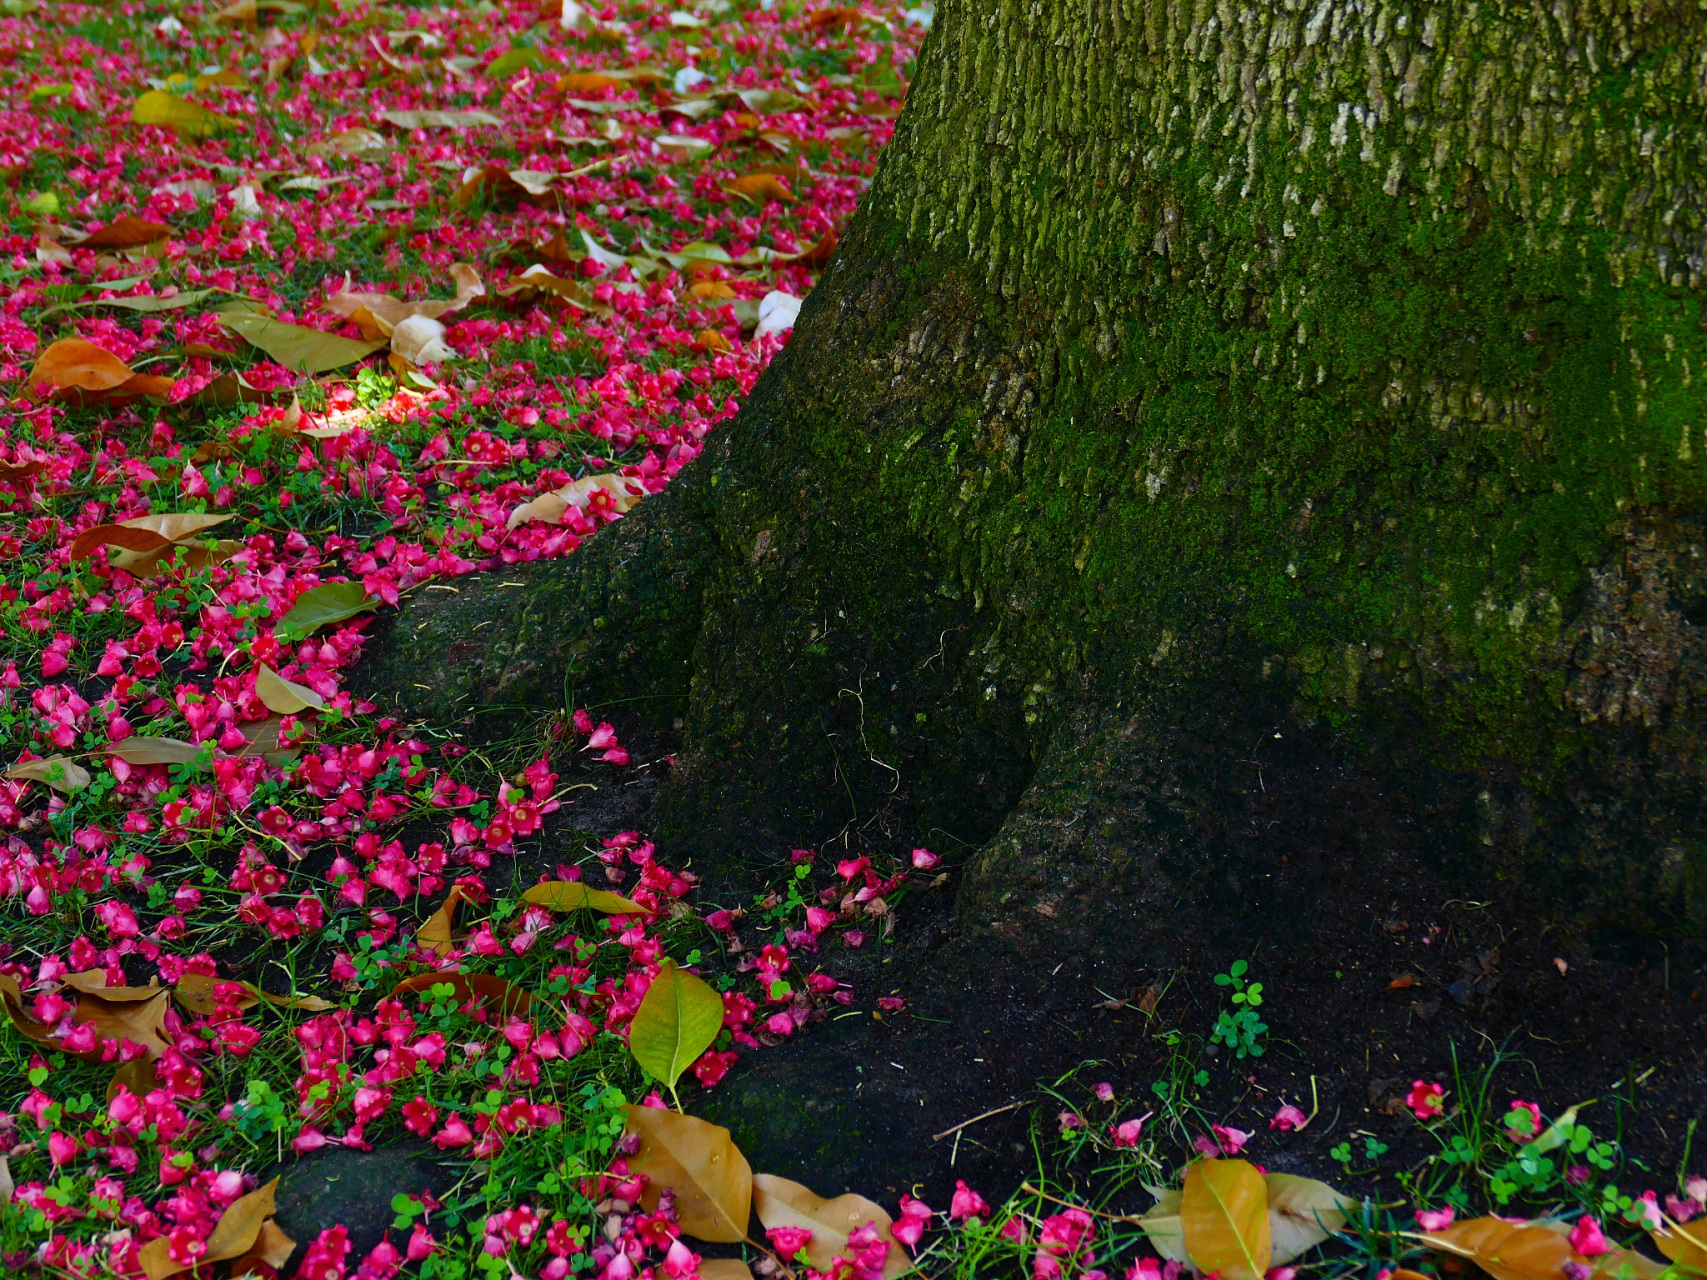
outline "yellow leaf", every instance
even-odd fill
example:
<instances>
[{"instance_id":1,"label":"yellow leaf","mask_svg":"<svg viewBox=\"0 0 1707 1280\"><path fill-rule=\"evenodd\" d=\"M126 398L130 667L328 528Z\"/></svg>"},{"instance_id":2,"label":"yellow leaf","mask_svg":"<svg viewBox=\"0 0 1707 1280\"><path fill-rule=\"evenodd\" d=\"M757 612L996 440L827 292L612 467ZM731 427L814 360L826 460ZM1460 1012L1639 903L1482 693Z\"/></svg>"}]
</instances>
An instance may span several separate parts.
<instances>
[{"instance_id":1,"label":"yellow leaf","mask_svg":"<svg viewBox=\"0 0 1707 1280\"><path fill-rule=\"evenodd\" d=\"M1206 1159L1190 1165L1185 1176L1180 1212L1185 1246L1194 1265L1204 1272L1216 1272L1225 1280L1261 1280L1269 1266L1272 1249L1266 1187L1262 1176L1248 1161L1229 1159Z\"/></svg>"},{"instance_id":2,"label":"yellow leaf","mask_svg":"<svg viewBox=\"0 0 1707 1280\"><path fill-rule=\"evenodd\" d=\"M784 1227L800 1227L813 1232L804 1250L813 1267L828 1272L833 1258L844 1250L850 1233L869 1224L876 1226L879 1236L890 1245L883 1272L890 1280L910 1268L911 1262L891 1236L892 1218L879 1206L865 1197L850 1193L824 1200L802 1184L773 1175L758 1174L752 1177L754 1210L767 1230Z\"/></svg>"},{"instance_id":3,"label":"yellow leaf","mask_svg":"<svg viewBox=\"0 0 1707 1280\"><path fill-rule=\"evenodd\" d=\"M132 121L137 124L166 126L189 136L206 137L234 124L233 120L162 90L152 90L141 95L132 106Z\"/></svg>"},{"instance_id":4,"label":"yellow leaf","mask_svg":"<svg viewBox=\"0 0 1707 1280\"><path fill-rule=\"evenodd\" d=\"M319 709L325 707L325 699L313 689L283 678L265 664L260 664L256 679L256 694L268 709L281 715L290 715L310 708Z\"/></svg>"},{"instance_id":5,"label":"yellow leaf","mask_svg":"<svg viewBox=\"0 0 1707 1280\"><path fill-rule=\"evenodd\" d=\"M56 754L46 758L16 763L7 770L5 776L9 779L41 782L65 794L88 786L92 778L87 771L63 755Z\"/></svg>"},{"instance_id":6,"label":"yellow leaf","mask_svg":"<svg viewBox=\"0 0 1707 1280\"><path fill-rule=\"evenodd\" d=\"M630 1025L629 1038L631 1052L641 1067L673 1090L678 1079L715 1040L722 1025L724 1009L721 997L701 979L680 969L673 960L664 959Z\"/></svg>"},{"instance_id":7,"label":"yellow leaf","mask_svg":"<svg viewBox=\"0 0 1707 1280\"><path fill-rule=\"evenodd\" d=\"M647 914L647 908L625 897L609 891L593 889L579 882L567 881L549 881L531 886L522 896L527 902L557 911L566 911L588 908L610 915L627 914Z\"/></svg>"},{"instance_id":8,"label":"yellow leaf","mask_svg":"<svg viewBox=\"0 0 1707 1280\"><path fill-rule=\"evenodd\" d=\"M1295 1259L1345 1226L1347 1211L1354 1205L1351 1200L1321 1181L1284 1174L1268 1174L1265 1179L1272 1248L1270 1266L1281 1266Z\"/></svg>"},{"instance_id":9,"label":"yellow leaf","mask_svg":"<svg viewBox=\"0 0 1707 1280\"><path fill-rule=\"evenodd\" d=\"M630 1171L650 1178L641 1199L648 1212L655 1212L661 1190L673 1190L681 1230L703 1241L735 1243L744 1239L751 1206L752 1178L749 1163L733 1142L727 1129L665 1109L627 1105L627 1132L640 1138L639 1152L629 1160Z\"/></svg>"}]
</instances>

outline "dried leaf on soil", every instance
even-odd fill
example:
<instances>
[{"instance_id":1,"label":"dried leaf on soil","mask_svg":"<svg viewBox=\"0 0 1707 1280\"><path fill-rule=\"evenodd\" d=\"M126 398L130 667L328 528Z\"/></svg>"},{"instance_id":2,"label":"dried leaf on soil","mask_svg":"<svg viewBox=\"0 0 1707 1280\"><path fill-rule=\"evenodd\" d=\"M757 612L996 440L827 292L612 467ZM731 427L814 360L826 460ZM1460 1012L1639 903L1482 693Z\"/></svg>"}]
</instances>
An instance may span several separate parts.
<instances>
[{"instance_id":1,"label":"dried leaf on soil","mask_svg":"<svg viewBox=\"0 0 1707 1280\"><path fill-rule=\"evenodd\" d=\"M449 984L458 1003L483 1002L491 1005L503 1014L525 1014L532 1001L531 994L497 975L483 974L467 974L451 970L415 975L401 982L392 990L390 998L397 999L400 995L426 991L438 984Z\"/></svg>"},{"instance_id":2,"label":"dried leaf on soil","mask_svg":"<svg viewBox=\"0 0 1707 1280\"><path fill-rule=\"evenodd\" d=\"M260 664L255 683L256 694L269 710L282 715L292 714L306 710L325 708L325 699L313 689L282 677L265 664Z\"/></svg>"},{"instance_id":3,"label":"dried leaf on soil","mask_svg":"<svg viewBox=\"0 0 1707 1280\"><path fill-rule=\"evenodd\" d=\"M588 908L610 915L625 914L648 914L647 908L623 896L610 891L594 889L575 881L548 881L531 886L522 896L528 902L557 912Z\"/></svg>"},{"instance_id":4,"label":"dried leaf on soil","mask_svg":"<svg viewBox=\"0 0 1707 1280\"><path fill-rule=\"evenodd\" d=\"M45 758L16 763L8 769L5 775L8 779L16 780L39 781L63 793L68 793L90 785L91 777L87 771L64 756L56 754Z\"/></svg>"},{"instance_id":5,"label":"dried leaf on soil","mask_svg":"<svg viewBox=\"0 0 1707 1280\"><path fill-rule=\"evenodd\" d=\"M1269 1266L1285 1265L1345 1227L1348 1212L1355 1203L1324 1182L1286 1174L1268 1174L1265 1179L1272 1252Z\"/></svg>"},{"instance_id":6,"label":"dried leaf on soil","mask_svg":"<svg viewBox=\"0 0 1707 1280\"><path fill-rule=\"evenodd\" d=\"M297 373L318 374L340 368L365 358L385 345L382 341L369 342L343 337L300 325L283 323L247 306L235 306L216 313L220 324L266 353L281 365Z\"/></svg>"},{"instance_id":7,"label":"dried leaf on soil","mask_svg":"<svg viewBox=\"0 0 1707 1280\"><path fill-rule=\"evenodd\" d=\"M721 996L701 979L680 969L673 960L664 959L629 1027L630 1050L641 1067L673 1090L678 1079L714 1042L722 1026L724 1009Z\"/></svg>"},{"instance_id":8,"label":"dried leaf on soil","mask_svg":"<svg viewBox=\"0 0 1707 1280\"><path fill-rule=\"evenodd\" d=\"M752 1177L749 1164L725 1128L666 1109L627 1105L627 1132L640 1138L639 1152L628 1160L630 1171L650 1178L641 1198L648 1211L655 1213L660 1192L667 1187L675 1193L679 1224L684 1232L704 1241L735 1243L744 1239L752 1201Z\"/></svg>"},{"instance_id":9,"label":"dried leaf on soil","mask_svg":"<svg viewBox=\"0 0 1707 1280\"><path fill-rule=\"evenodd\" d=\"M361 583L357 582L323 583L299 595L292 606L275 625L275 634L293 637L304 637L321 627L345 620L377 609L379 601L369 596Z\"/></svg>"},{"instance_id":10,"label":"dried leaf on soil","mask_svg":"<svg viewBox=\"0 0 1707 1280\"><path fill-rule=\"evenodd\" d=\"M457 358L457 352L445 342L445 326L439 321L424 315L414 315L406 318L396 325L391 335L391 345L394 355L414 366L439 363Z\"/></svg>"},{"instance_id":11,"label":"dried leaf on soil","mask_svg":"<svg viewBox=\"0 0 1707 1280\"><path fill-rule=\"evenodd\" d=\"M43 351L25 379L25 387L33 392L44 383L51 387L50 398L84 404L117 404L144 396L165 397L173 387L173 379L137 373L115 355L94 343L81 339L59 339Z\"/></svg>"},{"instance_id":12,"label":"dried leaf on soil","mask_svg":"<svg viewBox=\"0 0 1707 1280\"><path fill-rule=\"evenodd\" d=\"M385 137L372 129L359 127L345 130L307 146L306 151L310 154L332 154L350 157L388 149L389 145Z\"/></svg>"},{"instance_id":13,"label":"dried leaf on soil","mask_svg":"<svg viewBox=\"0 0 1707 1280\"><path fill-rule=\"evenodd\" d=\"M120 1065L114 1073L107 1086L105 1097L109 1103L116 1097L121 1089L128 1089L135 1097L140 1098L159 1086L158 1072L152 1059L143 1056Z\"/></svg>"},{"instance_id":14,"label":"dried leaf on soil","mask_svg":"<svg viewBox=\"0 0 1707 1280\"><path fill-rule=\"evenodd\" d=\"M910 1267L910 1261L891 1236L892 1218L881 1207L865 1197L849 1193L825 1200L800 1183L773 1175L757 1174L752 1177L753 1207L765 1229L796 1226L813 1232L804 1250L814 1268L828 1271L835 1256L845 1248L849 1234L870 1223L876 1226L879 1236L890 1244L883 1274L892 1280Z\"/></svg>"},{"instance_id":15,"label":"dried leaf on soil","mask_svg":"<svg viewBox=\"0 0 1707 1280\"><path fill-rule=\"evenodd\" d=\"M746 1263L738 1259L704 1259L698 1269L699 1280L753 1280L752 1272Z\"/></svg>"},{"instance_id":16,"label":"dried leaf on soil","mask_svg":"<svg viewBox=\"0 0 1707 1280\"><path fill-rule=\"evenodd\" d=\"M225 1261L246 1255L256 1243L263 1225L275 1212L274 1198L278 1182L276 1176L272 1181L234 1201L224 1212L205 1241L206 1251L201 1260L203 1264ZM191 1264L174 1262L169 1255L170 1240L164 1235L142 1247L138 1258L149 1280L162 1280L189 1269Z\"/></svg>"},{"instance_id":17,"label":"dried leaf on soil","mask_svg":"<svg viewBox=\"0 0 1707 1280\"><path fill-rule=\"evenodd\" d=\"M1262 1280L1271 1260L1272 1240L1267 1207L1267 1190L1262 1175L1246 1160L1208 1159L1195 1162L1186 1171L1180 1209L1184 1243L1193 1263L1202 1271L1218 1273L1225 1280Z\"/></svg>"}]
</instances>

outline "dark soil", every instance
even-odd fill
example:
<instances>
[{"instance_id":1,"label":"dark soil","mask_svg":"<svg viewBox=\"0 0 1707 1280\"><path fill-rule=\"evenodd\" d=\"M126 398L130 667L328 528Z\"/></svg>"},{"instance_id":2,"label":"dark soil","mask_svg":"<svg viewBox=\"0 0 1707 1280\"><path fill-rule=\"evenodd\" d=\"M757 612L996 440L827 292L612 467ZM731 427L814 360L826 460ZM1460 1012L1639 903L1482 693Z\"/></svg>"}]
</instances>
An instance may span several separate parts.
<instances>
[{"instance_id":1,"label":"dark soil","mask_svg":"<svg viewBox=\"0 0 1707 1280\"><path fill-rule=\"evenodd\" d=\"M954 873L902 895L894 937L798 958L854 984L855 1002L787 1042L750 1054L720 1087L705 1093L684 1081L684 1106L731 1128L756 1169L800 1179L825 1196L852 1189L889 1203L906 1190L941 1208L961 1178L995 1201L1033 1174L1067 1104L1098 1125L1156 1110L1182 1158L1211 1121L1257 1132L1247 1152L1261 1164L1376 1193L1440 1147L1398 1102L1415 1078L1443 1081L1455 1106L1503 1047L1490 1098L1501 1114L1514 1096L1538 1101L1550 1115L1592 1099L1580 1117L1601 1136L1623 1143L1627 1165L1610 1176L1626 1189L1672 1189L1694 1119L1707 1114L1707 976L1698 965L1596 945L1565 923L1570 913L1527 898L1522 885L1477 886L1475 871L1439 865L1403 801L1308 754L1269 769L1251 802L1256 819L1282 833L1257 859L1192 878L1169 913L1135 920L1122 938L1089 938L1070 921L1045 921L1055 947L1017 949L956 929ZM589 837L649 827L676 735L617 709L608 713L640 768L612 770L564 751L554 762L566 785L584 782L532 850L495 864L486 877L495 889L580 858ZM337 1166L338 1194L293 1194L291 1213L304 1235L341 1221L364 1248L390 1219L389 1198L430 1165L389 1147L368 1157L324 1152L299 1167ZM1267 1052L1240 1062L1221 1046L1202 1048L1228 993L1211 979L1241 957L1264 987ZM1303 1133L1278 1134L1267 1123L1284 1100L1315 1116ZM1155 1092L1157 1081L1183 1091L1187 1125L1171 1124ZM741 896L707 882L700 904L737 905ZM1350 1137L1358 1154L1350 1174L1327 1151ZM1094 1102L1092 1085L1109 1080L1122 1100L1118 1109ZM1364 1134L1390 1147L1375 1163L1362 1158ZM896 993L908 1001L902 1012L878 1012L877 999Z\"/></svg>"}]
</instances>

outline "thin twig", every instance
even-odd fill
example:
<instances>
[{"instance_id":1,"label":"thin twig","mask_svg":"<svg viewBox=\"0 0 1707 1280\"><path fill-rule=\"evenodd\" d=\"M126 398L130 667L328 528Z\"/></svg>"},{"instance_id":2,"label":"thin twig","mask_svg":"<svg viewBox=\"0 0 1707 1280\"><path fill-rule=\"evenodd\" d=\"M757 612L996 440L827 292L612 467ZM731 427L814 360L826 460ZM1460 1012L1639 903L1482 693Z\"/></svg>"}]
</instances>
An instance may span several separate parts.
<instances>
[{"instance_id":1,"label":"thin twig","mask_svg":"<svg viewBox=\"0 0 1707 1280\"><path fill-rule=\"evenodd\" d=\"M980 1121L1018 1108L1024 1103L1017 1101L986 1112L960 1123L933 1136L931 1141L939 1141L949 1136L957 1133L962 1129Z\"/></svg>"}]
</instances>

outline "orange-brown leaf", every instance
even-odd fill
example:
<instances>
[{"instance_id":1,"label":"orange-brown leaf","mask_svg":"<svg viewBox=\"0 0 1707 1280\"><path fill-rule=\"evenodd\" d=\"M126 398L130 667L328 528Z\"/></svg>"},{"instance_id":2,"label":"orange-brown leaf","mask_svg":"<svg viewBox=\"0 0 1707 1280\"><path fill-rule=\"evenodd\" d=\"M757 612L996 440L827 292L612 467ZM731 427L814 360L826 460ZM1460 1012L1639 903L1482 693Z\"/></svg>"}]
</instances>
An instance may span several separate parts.
<instances>
[{"instance_id":1,"label":"orange-brown leaf","mask_svg":"<svg viewBox=\"0 0 1707 1280\"><path fill-rule=\"evenodd\" d=\"M851 1233L868 1224L874 1224L880 1237L890 1245L883 1273L892 1279L911 1267L908 1258L891 1236L892 1220L887 1212L865 1197L851 1193L828 1199L821 1198L802 1184L773 1175L759 1173L752 1178L754 1210L767 1230L783 1227L802 1227L813 1233L804 1250L813 1267L827 1272L835 1256L843 1250Z\"/></svg>"},{"instance_id":2,"label":"orange-brown leaf","mask_svg":"<svg viewBox=\"0 0 1707 1280\"><path fill-rule=\"evenodd\" d=\"M256 1244L264 1223L272 1217L278 1177L234 1202L222 1214L207 1238L202 1262L210 1263L246 1256ZM142 1247L138 1256L148 1280L163 1280L188 1269L189 1264L175 1262L169 1255L169 1239L163 1236Z\"/></svg>"},{"instance_id":3,"label":"orange-brown leaf","mask_svg":"<svg viewBox=\"0 0 1707 1280\"><path fill-rule=\"evenodd\" d=\"M760 205L776 202L794 203L797 199L782 183L776 173L760 172L735 178L723 188L727 192L734 194Z\"/></svg>"},{"instance_id":4,"label":"orange-brown leaf","mask_svg":"<svg viewBox=\"0 0 1707 1280\"><path fill-rule=\"evenodd\" d=\"M497 975L483 974L466 974L450 970L415 975L398 983L389 997L395 999L403 995L426 991L439 984L447 984L452 987L455 999L460 1003L486 1003L504 1014L525 1014L532 1001L531 994Z\"/></svg>"},{"instance_id":5,"label":"orange-brown leaf","mask_svg":"<svg viewBox=\"0 0 1707 1280\"><path fill-rule=\"evenodd\" d=\"M1587 1261L1571 1247L1568 1237L1545 1226L1531 1223L1512 1223L1491 1216L1459 1222L1442 1231L1420 1234L1414 1237L1429 1247L1467 1259L1497 1280L1556 1280L1563 1275L1563 1264L1567 1262L1583 1263Z\"/></svg>"},{"instance_id":6,"label":"orange-brown leaf","mask_svg":"<svg viewBox=\"0 0 1707 1280\"><path fill-rule=\"evenodd\" d=\"M640 1138L639 1152L628 1161L631 1172L649 1177L641 1200L649 1212L655 1212L661 1191L668 1187L675 1194L678 1219L683 1231L703 1241L736 1243L744 1239L752 1201L752 1177L749 1164L725 1128L669 1110L631 1105L627 1107L627 1132Z\"/></svg>"},{"instance_id":7,"label":"orange-brown leaf","mask_svg":"<svg viewBox=\"0 0 1707 1280\"><path fill-rule=\"evenodd\" d=\"M463 887L453 886L442 905L415 933L415 942L428 947L442 959L453 947L453 931L458 905L463 899Z\"/></svg>"},{"instance_id":8,"label":"orange-brown leaf","mask_svg":"<svg viewBox=\"0 0 1707 1280\"><path fill-rule=\"evenodd\" d=\"M32 392L44 385L51 387L50 398L78 403L117 403L144 395L165 396L174 384L172 379L136 373L114 354L91 342L73 338L55 341L41 354L25 379L26 388Z\"/></svg>"},{"instance_id":9,"label":"orange-brown leaf","mask_svg":"<svg viewBox=\"0 0 1707 1280\"><path fill-rule=\"evenodd\" d=\"M67 242L75 246L93 249L129 249L155 244L168 239L173 233L173 228L168 225L144 220L125 214L107 226L80 239Z\"/></svg>"}]
</instances>

